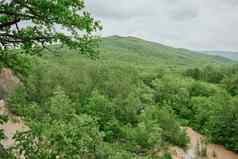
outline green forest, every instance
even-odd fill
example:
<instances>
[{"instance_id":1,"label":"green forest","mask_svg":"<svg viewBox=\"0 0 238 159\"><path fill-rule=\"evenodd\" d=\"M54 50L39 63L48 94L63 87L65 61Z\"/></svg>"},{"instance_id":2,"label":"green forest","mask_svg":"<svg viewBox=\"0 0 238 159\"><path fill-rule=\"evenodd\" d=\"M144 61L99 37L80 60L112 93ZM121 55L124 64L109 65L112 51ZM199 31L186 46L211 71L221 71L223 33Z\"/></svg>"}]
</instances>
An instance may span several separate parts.
<instances>
[{"instance_id":1,"label":"green forest","mask_svg":"<svg viewBox=\"0 0 238 159\"><path fill-rule=\"evenodd\" d=\"M39 53L38 36L44 35L53 36L51 32L42 31L42 27L34 28L11 33L18 37L15 42L17 47L8 47L12 39L0 34L1 47L0 62L0 69L6 67L11 68L22 82L15 92L6 98L8 108L11 113L22 118L31 130L24 132L20 132L15 135L16 146L10 149L0 148L0 155L7 159L13 159L17 158L15 154L24 155L25 159L172 159L171 154L165 153L160 157L157 152L161 151L166 152L169 146L173 145L185 149L190 142L185 130L190 127L207 137L207 142L224 145L229 150L238 153L238 65L233 61L220 57L205 55L185 49L179 49L133 37L126 37L114 36L101 38L86 34L83 38L71 40L66 35L56 34L53 39L47 40L48 48ZM23 10L28 7L32 7L40 11L46 5L52 4L52 10L47 10L53 19L47 19L43 13L41 19L36 19L36 24L52 27L51 20L56 21L68 27L76 27L89 33L94 31L94 27L99 27L98 23L93 21L86 12L83 17L66 20L73 15L66 9L61 15L55 7L67 6L80 9L75 7L81 1L73 0L68 1L60 0L57 5L46 0L39 4L37 0L33 0L31 5L27 6L19 1L12 5ZM10 34L9 30L1 26L11 20L1 15L0 22L0 30ZM6 4L0 6L0 11L15 12ZM67 46L61 47L54 42L58 39ZM1 116L1 123L7 121L6 117ZM74 20L85 22L82 26ZM18 16L23 19L27 19L31 12L25 17ZM5 139L0 130L0 139ZM33 32L37 30L43 32Z\"/></svg>"},{"instance_id":2,"label":"green forest","mask_svg":"<svg viewBox=\"0 0 238 159\"><path fill-rule=\"evenodd\" d=\"M58 155L63 155L63 158L100 158L104 159L121 158L154 158L152 150L165 149L169 145L176 145L185 148L189 141L183 127L191 127L208 136L210 142L222 144L234 151L238 152L237 119L238 110L237 105L238 100L237 95L238 65L230 65L226 60L206 57L191 53L192 56L198 56L197 63L211 60L215 64L197 68L196 63L192 69L189 59L182 58L180 62L178 57L188 52L169 52L176 60L164 60L159 56L170 56L166 54L159 55L164 48L158 45L157 51L143 45L149 45L149 43L141 40L134 47L153 51L147 52L147 58L128 47L133 47L132 45L122 46L129 42L133 43L135 39L118 37L115 41L111 38L103 38L100 57L96 60L74 53L66 49L61 50L62 56L51 55L47 53L42 57L24 56L23 65L27 68L27 75L23 77L24 86L19 88L8 100L10 111L24 118L32 131L16 135L19 142L17 146L24 151L27 158L53 158ZM119 54L113 50L128 50ZM151 57L156 61L147 61L143 60ZM34 137L43 140L35 142ZM168 61L168 65L163 63Z\"/></svg>"}]
</instances>

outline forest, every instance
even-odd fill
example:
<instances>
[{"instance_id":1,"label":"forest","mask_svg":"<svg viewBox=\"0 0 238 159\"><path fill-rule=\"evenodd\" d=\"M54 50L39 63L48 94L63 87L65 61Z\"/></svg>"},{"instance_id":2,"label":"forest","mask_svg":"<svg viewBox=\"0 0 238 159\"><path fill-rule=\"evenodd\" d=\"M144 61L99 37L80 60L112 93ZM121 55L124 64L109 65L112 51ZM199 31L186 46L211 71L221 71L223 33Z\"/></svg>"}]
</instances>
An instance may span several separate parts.
<instances>
[{"instance_id":1,"label":"forest","mask_svg":"<svg viewBox=\"0 0 238 159\"><path fill-rule=\"evenodd\" d=\"M22 83L13 93L9 94L0 90L0 96L7 94L5 99L10 112L24 120L30 130L16 133L14 137L16 144L13 148L1 150L0 154L5 159L15 159L23 155L25 159L172 159L171 154L167 151L170 145L186 149L190 141L185 128L190 127L207 137L206 142L223 145L230 150L238 154L238 65L234 61L219 57L200 54L189 50L175 48L133 37L112 36L103 38L86 36L78 41L70 40L67 35L57 34L53 36L68 45L61 47L54 43L56 39L47 39L46 44L50 47L40 52L33 49L39 49L38 36L46 34L43 28L28 29L17 32L12 32L18 39L14 42L18 47L8 47L10 39L3 38L0 33L1 46L0 63L0 69L7 67L13 70ZM61 15L52 3L52 8L49 12L53 19L66 26L74 25L80 29L85 28L89 33L100 25L95 22L85 13L83 18L67 20L68 15L72 16L67 10ZM16 0L16 8L34 7L39 10L46 5L33 3L28 6ZM46 19L45 15L40 15L39 25L52 26L51 19ZM67 1L60 1L69 7L75 7L77 0ZM77 23L73 23L76 19L89 23L81 26ZM4 5L0 6L1 11L13 11ZM7 18L0 19L0 30L2 24L6 24ZM0 123L7 122L7 117L1 116ZM3 131L0 131L0 139L4 139ZM26 16L17 15L21 18L29 18ZM79 36L76 32L72 31L73 35ZM32 15L30 10L25 15ZM35 29L43 32L34 32ZM43 2L50 4L49 0ZM162 155L157 154L164 151ZM8 29L7 33L11 34Z\"/></svg>"},{"instance_id":2,"label":"forest","mask_svg":"<svg viewBox=\"0 0 238 159\"><path fill-rule=\"evenodd\" d=\"M167 148L168 144L186 148L189 141L184 128L191 127L208 137L209 142L225 145L228 149L238 152L237 116L238 112L237 104L238 100L237 96L238 66L227 64L216 64L203 67L186 68L186 64L181 66L175 63L176 69L159 63L152 72L145 63L133 64L129 61L122 60L129 55L123 55L114 62L113 53L102 53L97 60L73 53L64 48L61 56L52 55L46 52L44 57L25 56L20 68L25 68L25 76L21 78L25 85L17 89L16 93L8 98L9 109L15 114L22 117L30 127L32 131L16 134L17 148L23 151L26 158L53 158L58 155L64 158L100 158L104 159L121 158L155 158L154 151ZM104 50L111 45L105 44L100 50ZM133 57L139 60L141 55L137 54ZM124 37L117 40L123 43Z\"/></svg>"}]
</instances>

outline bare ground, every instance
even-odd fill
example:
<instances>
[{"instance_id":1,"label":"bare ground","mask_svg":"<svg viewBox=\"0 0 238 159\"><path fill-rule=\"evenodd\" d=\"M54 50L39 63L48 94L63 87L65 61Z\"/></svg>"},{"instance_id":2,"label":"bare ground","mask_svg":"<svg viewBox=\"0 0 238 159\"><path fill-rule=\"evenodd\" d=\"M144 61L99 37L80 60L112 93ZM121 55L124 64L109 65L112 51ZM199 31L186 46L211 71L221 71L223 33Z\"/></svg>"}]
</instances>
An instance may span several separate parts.
<instances>
[{"instance_id":1,"label":"bare ground","mask_svg":"<svg viewBox=\"0 0 238 159\"><path fill-rule=\"evenodd\" d=\"M11 115L7 109L3 100L0 100L0 114L4 114L9 116L9 121L7 123L0 125L0 129L3 129L5 134L5 138L1 143L5 148L9 148L13 146L14 146L15 142L13 138L17 131L21 131L20 132L24 131L29 130L29 129L19 117L14 117L16 116Z\"/></svg>"},{"instance_id":2,"label":"bare ground","mask_svg":"<svg viewBox=\"0 0 238 159\"><path fill-rule=\"evenodd\" d=\"M221 145L209 144L208 145L204 142L205 140L205 138L200 134L196 132L192 129L191 128L187 128L187 134L189 137L191 141L191 143L186 151L185 151L180 148L174 147L170 148L170 151L173 157L173 159L238 159L238 154L235 153L226 149L225 148L225 147Z\"/></svg>"}]
</instances>

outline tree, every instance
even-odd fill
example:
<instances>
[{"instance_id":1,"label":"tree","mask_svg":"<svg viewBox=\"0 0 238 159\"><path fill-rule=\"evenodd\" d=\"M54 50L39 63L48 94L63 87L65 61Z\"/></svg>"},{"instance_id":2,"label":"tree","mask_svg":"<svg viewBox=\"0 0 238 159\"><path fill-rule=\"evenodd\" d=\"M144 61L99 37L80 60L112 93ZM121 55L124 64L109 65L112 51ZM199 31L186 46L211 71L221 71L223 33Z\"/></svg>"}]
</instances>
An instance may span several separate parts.
<instances>
[{"instance_id":1,"label":"tree","mask_svg":"<svg viewBox=\"0 0 238 159\"><path fill-rule=\"evenodd\" d=\"M45 48L48 49L50 44L62 44L67 46L72 49L78 48L80 54L86 54L90 56L95 55L96 37L92 35L93 32L101 29L100 23L93 18L88 12L84 11L85 5L83 0L0 0L0 61L8 62L7 58L9 54L8 50L12 48L21 48L28 53L35 54L39 54L39 52Z\"/></svg>"},{"instance_id":2,"label":"tree","mask_svg":"<svg viewBox=\"0 0 238 159\"><path fill-rule=\"evenodd\" d=\"M222 105L221 108L216 111L213 116L211 116L209 128L210 131L209 131L212 141L213 142L219 144L224 144L225 147L233 151L238 152L238 132L237 134L238 126L238 110L237 103L238 105L238 100L237 95L236 97L230 98L225 98L223 99L225 103L225 104Z\"/></svg>"},{"instance_id":3,"label":"tree","mask_svg":"<svg viewBox=\"0 0 238 159\"><path fill-rule=\"evenodd\" d=\"M237 96L238 94L238 85L237 87L238 81L238 76L237 74L233 74L235 75L228 76L224 79L222 83L225 89L233 96Z\"/></svg>"},{"instance_id":4,"label":"tree","mask_svg":"<svg viewBox=\"0 0 238 159\"><path fill-rule=\"evenodd\" d=\"M42 122L37 122L32 126L30 131L15 134L16 146L16 150L19 150L19 156L24 154L24 159L58 159L56 158L65 159L93 159L97 158L97 151L99 151L99 148L102 143L103 139L102 140L103 134L99 130L97 122L91 117L83 114L79 115L73 114L71 120L66 122L64 121L53 120Z\"/></svg>"}]
</instances>

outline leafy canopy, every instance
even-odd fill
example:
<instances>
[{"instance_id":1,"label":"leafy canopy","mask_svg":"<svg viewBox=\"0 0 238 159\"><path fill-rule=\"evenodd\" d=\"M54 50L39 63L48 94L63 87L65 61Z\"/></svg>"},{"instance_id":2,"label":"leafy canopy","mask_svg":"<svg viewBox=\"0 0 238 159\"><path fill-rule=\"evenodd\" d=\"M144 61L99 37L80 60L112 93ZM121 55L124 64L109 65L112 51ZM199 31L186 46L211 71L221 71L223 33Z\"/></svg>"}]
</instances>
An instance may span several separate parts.
<instances>
[{"instance_id":1,"label":"leafy canopy","mask_svg":"<svg viewBox=\"0 0 238 159\"><path fill-rule=\"evenodd\" d=\"M102 28L99 22L94 20L94 18L89 13L85 11L85 4L83 0L0 0L0 46L2 58L3 56L9 48L21 48L25 50L29 53L39 53L39 49L48 48L49 44L64 44L71 48L75 49L78 48L81 54L86 54L91 55L95 54L95 42L96 38L91 34L94 32Z\"/></svg>"}]
</instances>

